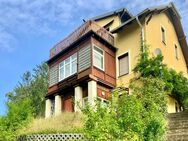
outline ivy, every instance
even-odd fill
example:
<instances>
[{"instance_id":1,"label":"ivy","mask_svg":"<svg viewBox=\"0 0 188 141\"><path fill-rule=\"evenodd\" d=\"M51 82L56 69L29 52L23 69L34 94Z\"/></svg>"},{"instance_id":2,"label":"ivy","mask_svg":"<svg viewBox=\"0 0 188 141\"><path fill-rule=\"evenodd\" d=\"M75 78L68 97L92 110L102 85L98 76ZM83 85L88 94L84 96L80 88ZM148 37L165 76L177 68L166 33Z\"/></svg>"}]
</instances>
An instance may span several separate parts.
<instances>
[{"instance_id":1,"label":"ivy","mask_svg":"<svg viewBox=\"0 0 188 141\"><path fill-rule=\"evenodd\" d=\"M138 74L138 77L151 77L158 78L162 79L165 83L165 90L172 96L177 99L180 104L183 108L184 109L188 107L188 79L184 76L182 72L178 73L174 70L173 69L169 69L166 64L163 63L163 58L162 54L156 55L158 56L154 56L148 57L150 56L149 51L149 46L144 43L144 52L141 51L138 62L136 66L133 71L137 74Z\"/></svg>"}]
</instances>

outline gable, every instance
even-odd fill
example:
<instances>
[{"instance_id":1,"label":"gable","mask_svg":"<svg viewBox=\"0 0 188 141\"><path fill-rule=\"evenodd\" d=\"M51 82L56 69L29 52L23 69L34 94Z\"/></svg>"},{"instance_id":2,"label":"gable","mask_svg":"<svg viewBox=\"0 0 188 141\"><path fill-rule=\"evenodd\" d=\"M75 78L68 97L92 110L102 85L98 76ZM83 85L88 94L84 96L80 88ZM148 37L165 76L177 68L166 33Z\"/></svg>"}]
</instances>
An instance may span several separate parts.
<instances>
[{"instance_id":1,"label":"gable","mask_svg":"<svg viewBox=\"0 0 188 141\"><path fill-rule=\"evenodd\" d=\"M167 64L168 67L174 69L178 72L183 72L185 75L187 72L186 57L184 53L183 48L180 42L179 41L178 35L176 31L175 27L172 20L169 16L170 16L167 10L162 12L153 14L152 17L148 16L146 17L145 28L146 43L150 45L150 52L154 55L155 55L154 51L158 48L162 51L162 55L164 56L164 63ZM163 41L162 37L162 33L161 29L163 29L165 32L165 44ZM178 56L179 56L177 60L176 56L175 51L175 46L177 46Z\"/></svg>"}]
</instances>

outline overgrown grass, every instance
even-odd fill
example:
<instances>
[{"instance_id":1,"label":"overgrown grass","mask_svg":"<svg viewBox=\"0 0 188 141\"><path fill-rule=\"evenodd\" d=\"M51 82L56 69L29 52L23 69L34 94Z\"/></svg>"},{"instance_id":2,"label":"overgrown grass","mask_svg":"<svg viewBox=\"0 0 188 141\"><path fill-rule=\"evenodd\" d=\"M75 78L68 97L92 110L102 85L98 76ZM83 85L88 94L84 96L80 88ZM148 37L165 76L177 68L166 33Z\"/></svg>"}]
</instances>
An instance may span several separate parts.
<instances>
[{"instance_id":1,"label":"overgrown grass","mask_svg":"<svg viewBox=\"0 0 188 141\"><path fill-rule=\"evenodd\" d=\"M35 119L29 124L25 127L21 129L18 133L20 135L36 134L53 133L78 133L82 132L83 122L83 116L79 113L63 113L60 115L55 117L44 119L46 118L39 118Z\"/></svg>"}]
</instances>

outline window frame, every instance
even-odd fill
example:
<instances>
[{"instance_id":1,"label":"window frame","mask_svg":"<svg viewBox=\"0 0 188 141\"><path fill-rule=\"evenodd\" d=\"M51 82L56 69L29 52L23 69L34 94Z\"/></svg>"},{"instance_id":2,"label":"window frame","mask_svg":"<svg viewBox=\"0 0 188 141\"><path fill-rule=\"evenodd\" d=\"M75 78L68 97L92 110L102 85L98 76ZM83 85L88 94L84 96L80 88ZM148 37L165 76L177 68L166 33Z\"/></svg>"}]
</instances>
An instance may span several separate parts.
<instances>
[{"instance_id":1,"label":"window frame","mask_svg":"<svg viewBox=\"0 0 188 141\"><path fill-rule=\"evenodd\" d=\"M118 70L119 68L118 72L119 71L118 73L118 77L119 77L130 74L130 51L128 51L123 54L117 57L118 61L118 68L119 66ZM126 57L127 55L128 59L128 73L127 73L120 75L120 59Z\"/></svg>"},{"instance_id":2,"label":"window frame","mask_svg":"<svg viewBox=\"0 0 188 141\"><path fill-rule=\"evenodd\" d=\"M93 55L92 53L93 57L93 66L100 70L105 71L105 54L104 50L99 47L95 45L94 44L92 50L93 48ZM102 56L103 59L102 62L103 60L102 64L103 62L102 67L104 68L101 68L95 65L94 62L94 58L95 60L94 55L96 53L101 56ZM102 51L102 55L94 49L96 48Z\"/></svg>"},{"instance_id":3,"label":"window frame","mask_svg":"<svg viewBox=\"0 0 188 141\"><path fill-rule=\"evenodd\" d=\"M78 62L78 59L77 52L73 54L65 59L59 63L59 82L71 76L72 75L76 74L78 71L78 64L77 66ZM72 74L72 67L73 69L72 64L76 59L76 72L73 72ZM69 73L69 75L65 76L65 69L66 67L64 66L69 65L69 70L70 68ZM64 68L63 75L63 79L61 76L61 69ZM75 54L76 58L72 59ZM70 61L66 63L65 61L68 60Z\"/></svg>"},{"instance_id":4,"label":"window frame","mask_svg":"<svg viewBox=\"0 0 188 141\"><path fill-rule=\"evenodd\" d=\"M63 61L59 63L59 81L63 80L64 78L65 80L65 66L64 59ZM64 69L63 74L63 78L61 78L61 71L62 67ZM62 65L60 68L61 63Z\"/></svg>"}]
</instances>

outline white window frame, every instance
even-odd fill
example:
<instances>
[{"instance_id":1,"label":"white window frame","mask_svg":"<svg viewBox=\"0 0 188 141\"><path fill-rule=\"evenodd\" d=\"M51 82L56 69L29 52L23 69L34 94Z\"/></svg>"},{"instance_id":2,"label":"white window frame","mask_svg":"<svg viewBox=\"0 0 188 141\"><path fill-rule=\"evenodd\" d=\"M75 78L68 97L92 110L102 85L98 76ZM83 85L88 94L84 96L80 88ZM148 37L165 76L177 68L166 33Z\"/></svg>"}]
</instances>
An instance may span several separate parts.
<instances>
[{"instance_id":1,"label":"white window frame","mask_svg":"<svg viewBox=\"0 0 188 141\"><path fill-rule=\"evenodd\" d=\"M59 64L59 81L61 81L69 77L70 76L75 74L76 73L77 73L78 69L77 66L77 62L76 65L76 72L74 72L72 74L72 64L76 59L76 63L78 59L77 60L78 56L77 58L77 53L74 53L74 54L67 58L60 63ZM68 63L70 66L70 70L68 71L70 71L68 76L65 76L65 67ZM61 76L61 70L64 66L63 79ZM76 55L76 58L74 59L72 59L72 56L73 56ZM65 63L65 60L66 60L69 59L69 62L67 63ZM61 65L62 63L62 67Z\"/></svg>"},{"instance_id":2,"label":"white window frame","mask_svg":"<svg viewBox=\"0 0 188 141\"><path fill-rule=\"evenodd\" d=\"M59 81L63 80L64 78L65 80L65 66L64 59L59 65ZM63 75L63 77L61 77L61 69L64 68ZM62 64L62 65L61 66L61 64Z\"/></svg>"},{"instance_id":3,"label":"white window frame","mask_svg":"<svg viewBox=\"0 0 188 141\"><path fill-rule=\"evenodd\" d=\"M94 66L99 69L103 71L105 70L105 65L104 62L105 64L105 59L104 50L99 47L95 45L93 45L93 66ZM95 60L94 56L94 53L96 53L101 56L103 57L103 64L102 67L104 68L101 68L97 66L94 64L94 58ZM102 51L103 54L102 55L94 49L95 47Z\"/></svg>"}]
</instances>

